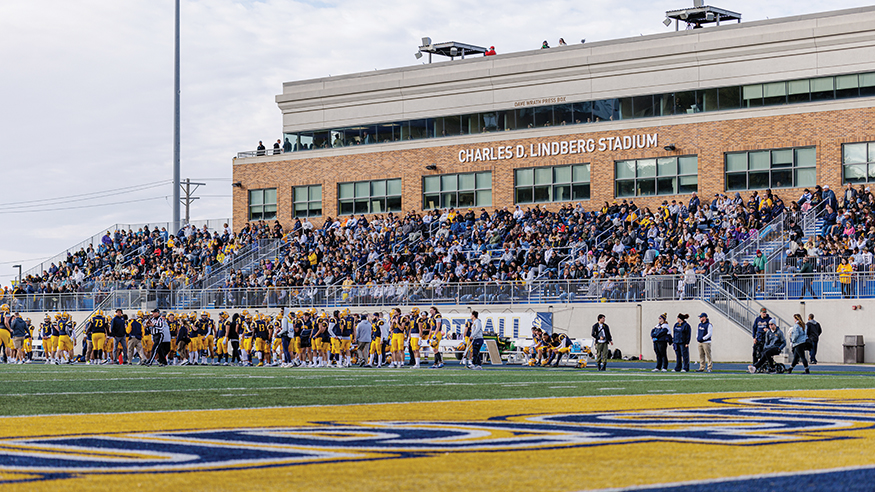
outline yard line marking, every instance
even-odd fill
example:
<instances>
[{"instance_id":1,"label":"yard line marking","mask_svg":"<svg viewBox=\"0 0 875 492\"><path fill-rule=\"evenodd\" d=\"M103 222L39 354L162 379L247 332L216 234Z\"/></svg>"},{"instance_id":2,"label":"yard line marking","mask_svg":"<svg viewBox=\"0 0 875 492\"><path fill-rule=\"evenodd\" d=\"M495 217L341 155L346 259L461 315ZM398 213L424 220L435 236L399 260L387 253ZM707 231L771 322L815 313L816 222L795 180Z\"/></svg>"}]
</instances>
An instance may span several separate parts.
<instances>
[{"instance_id":1,"label":"yard line marking","mask_svg":"<svg viewBox=\"0 0 875 492\"><path fill-rule=\"evenodd\" d=\"M599 388L597 389L601 391L616 390L624 390L627 388L618 387L620 388Z\"/></svg>"}]
</instances>

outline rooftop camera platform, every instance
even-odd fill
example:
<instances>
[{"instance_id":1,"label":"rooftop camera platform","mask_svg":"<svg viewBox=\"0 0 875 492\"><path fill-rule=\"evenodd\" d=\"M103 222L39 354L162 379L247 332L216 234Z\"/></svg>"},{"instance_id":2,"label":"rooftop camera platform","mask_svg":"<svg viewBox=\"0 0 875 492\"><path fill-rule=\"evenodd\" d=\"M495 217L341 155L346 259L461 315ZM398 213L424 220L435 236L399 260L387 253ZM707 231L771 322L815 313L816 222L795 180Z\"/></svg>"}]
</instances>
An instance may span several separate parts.
<instances>
[{"instance_id":1,"label":"rooftop camera platform","mask_svg":"<svg viewBox=\"0 0 875 492\"><path fill-rule=\"evenodd\" d=\"M428 53L429 57L429 63L432 63L432 54L442 55L450 58L451 60L458 56L464 59L466 55L485 55L487 48L477 46L453 41L440 43L433 43L430 37L423 37L422 44L415 55L417 59L421 58L423 53Z\"/></svg>"},{"instance_id":2,"label":"rooftop camera platform","mask_svg":"<svg viewBox=\"0 0 875 492\"><path fill-rule=\"evenodd\" d=\"M679 23L684 21L687 25L686 29L697 29L701 28L706 24L715 23L718 27L722 21L729 21L734 20L740 23L742 14L735 12L711 6L703 5L703 0L694 0L694 7L685 9L674 10L666 12L666 18L663 22L666 27L670 26L673 18L676 31L679 30Z\"/></svg>"}]
</instances>

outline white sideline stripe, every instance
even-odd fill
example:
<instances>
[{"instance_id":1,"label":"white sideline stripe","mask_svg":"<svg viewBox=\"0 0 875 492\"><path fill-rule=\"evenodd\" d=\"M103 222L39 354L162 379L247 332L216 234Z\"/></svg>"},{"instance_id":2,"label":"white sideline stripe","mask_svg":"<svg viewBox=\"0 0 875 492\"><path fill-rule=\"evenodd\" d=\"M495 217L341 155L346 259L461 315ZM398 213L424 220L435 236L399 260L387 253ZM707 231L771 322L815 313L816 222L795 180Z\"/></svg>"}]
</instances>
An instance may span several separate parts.
<instances>
[{"instance_id":1,"label":"white sideline stripe","mask_svg":"<svg viewBox=\"0 0 875 492\"><path fill-rule=\"evenodd\" d=\"M870 469L875 468L875 465L860 465L847 467L820 469L822 470L806 470L794 472L782 472L752 475L746 475L734 477L729 477L678 482L672 482L660 484L627 487L623 488L591 489L582 489L581 492L618 492L689 486L694 485L723 483L741 480L751 480L767 478L787 477L808 475Z\"/></svg>"},{"instance_id":2,"label":"white sideline stripe","mask_svg":"<svg viewBox=\"0 0 875 492\"><path fill-rule=\"evenodd\" d=\"M0 415L0 420L7 419L20 419L42 417L67 416L93 416L130 415L164 413L207 412L224 412L230 410L257 410L288 409L292 410L315 408L390 405L407 405L429 403L457 403L480 402L509 401L531 401L565 399L596 398L603 398L615 396L629 397L634 396L646 396L642 394L628 394L626 395L599 395L555 396L519 398L468 399L448 400L432 400L360 403L336 404L318 404L314 405L246 407L170 410L144 410L136 411L46 414ZM670 396L730 395L749 394L763 394L797 392L815 392L861 390L875 390L875 387L851 387L847 388L809 389L791 389L748 391L703 392L693 393L677 393Z\"/></svg>"},{"instance_id":3,"label":"white sideline stripe","mask_svg":"<svg viewBox=\"0 0 875 492\"><path fill-rule=\"evenodd\" d=\"M287 386L228 388L183 388L139 390L111 390L110 393L121 394L153 393L170 392L192 392L238 390L278 390L282 389L295 390L305 390L362 388L362 385L324 385L320 386ZM0 393L0 396L10 397L17 396L45 396L56 395L61 396L99 394L106 394L108 391L88 391L86 392L51 392L17 393ZM433 384L430 386L477 386L482 385L493 386L495 382L446 382L439 384ZM382 387L394 387L423 386L422 382L415 383L389 384L380 385ZM551 381L555 384L564 384L575 383L579 385L587 383L603 383L599 381ZM696 380L700 378L676 378L655 380L661 382L668 382ZM599 390L622 390L626 388L599 388ZM648 382L645 380L625 380L625 382ZM712 377L709 381L722 379ZM787 391L798 391L796 390L783 390ZM377 380L381 381L391 381L389 380ZM462 401L472 401L470 400L458 400Z\"/></svg>"}]
</instances>

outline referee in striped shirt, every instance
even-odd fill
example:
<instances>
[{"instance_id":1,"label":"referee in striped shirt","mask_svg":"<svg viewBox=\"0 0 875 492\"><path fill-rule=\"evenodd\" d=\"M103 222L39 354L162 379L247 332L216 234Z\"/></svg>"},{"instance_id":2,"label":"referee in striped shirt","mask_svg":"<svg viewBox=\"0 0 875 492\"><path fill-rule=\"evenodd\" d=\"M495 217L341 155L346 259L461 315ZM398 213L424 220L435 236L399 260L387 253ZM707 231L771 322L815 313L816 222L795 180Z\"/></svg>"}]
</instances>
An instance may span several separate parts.
<instances>
[{"instance_id":1,"label":"referee in striped shirt","mask_svg":"<svg viewBox=\"0 0 875 492\"><path fill-rule=\"evenodd\" d=\"M157 356L159 366L167 366L167 355L171 346L170 342L171 338L169 326L165 318L161 316L160 310L156 308L152 310L152 317L146 326L150 329L153 337L153 349L151 357L147 365L153 365Z\"/></svg>"}]
</instances>

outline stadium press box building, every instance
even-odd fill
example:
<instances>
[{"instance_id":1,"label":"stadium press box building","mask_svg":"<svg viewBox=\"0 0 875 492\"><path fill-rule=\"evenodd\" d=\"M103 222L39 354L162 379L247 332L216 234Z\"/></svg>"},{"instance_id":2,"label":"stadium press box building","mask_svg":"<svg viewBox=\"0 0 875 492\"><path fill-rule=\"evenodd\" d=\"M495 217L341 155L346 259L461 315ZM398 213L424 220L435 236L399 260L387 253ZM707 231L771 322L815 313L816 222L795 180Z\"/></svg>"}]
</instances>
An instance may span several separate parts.
<instances>
[{"instance_id":1,"label":"stadium press box building","mask_svg":"<svg viewBox=\"0 0 875 492\"><path fill-rule=\"evenodd\" d=\"M787 201L796 199L805 187L875 182L875 7L853 9L485 57L480 56L364 73L285 83L276 101L283 115L283 151L242 152L234 160L234 222L277 218L286 225L298 217L319 218L453 207L467 209L541 205L553 209L569 202L582 202L588 210L601 207L604 201L633 200L640 206L654 206L666 200L688 200L693 191L708 200L716 194L749 196L754 190L772 189Z\"/></svg>"}]
</instances>

